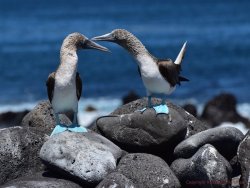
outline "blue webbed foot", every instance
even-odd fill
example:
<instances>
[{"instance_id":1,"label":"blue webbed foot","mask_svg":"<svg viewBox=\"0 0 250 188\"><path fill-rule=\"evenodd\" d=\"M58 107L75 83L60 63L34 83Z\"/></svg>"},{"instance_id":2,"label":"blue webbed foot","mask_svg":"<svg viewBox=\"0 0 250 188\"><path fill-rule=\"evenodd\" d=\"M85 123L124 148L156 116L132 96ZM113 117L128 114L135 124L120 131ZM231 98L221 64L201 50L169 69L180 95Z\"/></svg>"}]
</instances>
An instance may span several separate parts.
<instances>
[{"instance_id":1,"label":"blue webbed foot","mask_svg":"<svg viewBox=\"0 0 250 188\"><path fill-rule=\"evenodd\" d=\"M56 126L52 132L50 136L52 136L59 133L63 132L67 130L67 126L62 124L60 124L56 125Z\"/></svg>"},{"instance_id":2,"label":"blue webbed foot","mask_svg":"<svg viewBox=\"0 0 250 188\"><path fill-rule=\"evenodd\" d=\"M86 128L85 127L81 127L81 126L77 124L73 124L69 126L67 130L73 132L88 132Z\"/></svg>"},{"instance_id":3,"label":"blue webbed foot","mask_svg":"<svg viewBox=\"0 0 250 188\"><path fill-rule=\"evenodd\" d=\"M169 109L166 104L160 104L162 105L158 105L153 107L156 112L156 114L162 114L160 113L165 114L169 114Z\"/></svg>"},{"instance_id":4,"label":"blue webbed foot","mask_svg":"<svg viewBox=\"0 0 250 188\"><path fill-rule=\"evenodd\" d=\"M50 136L54 136L53 135L61 133L65 131L78 132L88 132L86 128L85 127L81 127L81 126L77 124L73 124L69 126L63 125L64 124L60 124L56 125L56 126Z\"/></svg>"}]
</instances>

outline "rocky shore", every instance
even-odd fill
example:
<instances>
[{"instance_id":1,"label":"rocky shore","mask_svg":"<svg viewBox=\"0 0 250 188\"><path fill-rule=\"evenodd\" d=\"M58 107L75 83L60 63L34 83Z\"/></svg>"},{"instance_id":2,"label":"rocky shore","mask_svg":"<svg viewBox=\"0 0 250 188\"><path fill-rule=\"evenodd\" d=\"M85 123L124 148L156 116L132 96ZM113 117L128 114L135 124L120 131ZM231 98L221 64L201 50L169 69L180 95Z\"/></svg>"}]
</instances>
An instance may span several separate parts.
<instances>
[{"instance_id":1,"label":"rocky shore","mask_svg":"<svg viewBox=\"0 0 250 188\"><path fill-rule=\"evenodd\" d=\"M196 117L192 115L183 108L169 102L170 115L160 114L156 115L153 109L148 109L143 113L136 111L146 106L147 102L146 98L139 99L126 104L118 108L108 116L98 118L87 133L81 133L65 132L49 137L55 125L55 119L49 101L42 101L22 119L21 123L9 128L0 129L0 187L37 187L41 188L50 187L96 187L100 188L121 187L149 188L156 187L233 187L249 188L250 176L250 131L245 135L237 129L232 127L222 128L215 125L221 122L218 117L223 117L223 120L242 121L249 121L237 115L236 102L228 96L224 96L223 100L215 99L215 102L208 103L201 117ZM66 124L72 123L66 116L62 115L59 119ZM229 99L221 103L219 101L223 101L225 97ZM153 102L158 102L158 99L153 99ZM218 116L210 115L214 112ZM224 107L224 103L229 104Z\"/></svg>"}]
</instances>

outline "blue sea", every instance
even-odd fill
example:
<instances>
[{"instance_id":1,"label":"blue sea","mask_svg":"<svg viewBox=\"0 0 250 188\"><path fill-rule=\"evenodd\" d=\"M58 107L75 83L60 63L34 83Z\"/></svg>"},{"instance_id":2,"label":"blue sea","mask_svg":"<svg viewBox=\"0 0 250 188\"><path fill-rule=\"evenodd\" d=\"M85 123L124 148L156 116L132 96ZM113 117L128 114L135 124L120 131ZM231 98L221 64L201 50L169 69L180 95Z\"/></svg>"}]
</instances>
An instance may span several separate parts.
<instances>
[{"instance_id":1,"label":"blue sea","mask_svg":"<svg viewBox=\"0 0 250 188\"><path fill-rule=\"evenodd\" d=\"M201 106L208 100L222 92L230 92L237 97L241 111L250 118L250 86L249 82L250 76L250 0L244 0L239 1L233 0L170 0L112 0L108 1L96 0L19 0L0 0L0 81L1 85L0 100L0 111L31 109L39 101L47 98L45 83L49 73L55 70L59 63L59 51L63 40L70 32L80 32L90 38L99 35L107 33L116 28L124 28L135 34L145 45L151 53L157 57L175 59L184 42L189 41L182 69L182 75L190 79L190 82L183 83L168 99L178 103L191 102ZM83 80L83 94L80 108L90 105L96 106L101 114L110 112L121 103L121 97L133 90L141 96L145 96L145 91L141 80L138 74L136 63L130 55L118 45L102 42L101 44L109 48L113 53L107 53L91 50L79 51L79 71ZM84 117L83 121L88 117Z\"/></svg>"}]
</instances>

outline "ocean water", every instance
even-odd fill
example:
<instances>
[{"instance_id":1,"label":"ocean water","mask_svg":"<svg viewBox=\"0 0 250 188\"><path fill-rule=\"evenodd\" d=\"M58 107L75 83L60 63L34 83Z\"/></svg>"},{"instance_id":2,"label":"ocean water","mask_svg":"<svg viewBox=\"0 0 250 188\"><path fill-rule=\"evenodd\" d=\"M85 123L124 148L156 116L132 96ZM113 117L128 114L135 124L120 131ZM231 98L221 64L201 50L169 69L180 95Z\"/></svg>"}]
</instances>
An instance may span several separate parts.
<instances>
[{"instance_id":1,"label":"ocean water","mask_svg":"<svg viewBox=\"0 0 250 188\"><path fill-rule=\"evenodd\" d=\"M249 116L250 92L249 80L250 76L250 0L237 1L233 0L211 0L207 1L193 0L188 1L182 0L146 0L142 1L120 0L103 1L99 0L84 1L78 0L42 0L0 0L0 81L1 85L0 100L0 111L30 109L40 100L47 98L45 82L49 73L55 70L59 63L59 52L62 41L70 33L77 31L82 33L90 38L94 36L109 32L116 28L124 28L135 34L156 57L175 59L184 42L188 41L186 55L183 62L182 75L190 79L189 83L183 83L168 99L175 101L194 101L201 106L214 96L222 92L230 92L236 96L243 113ZM141 80L138 74L136 63L125 50L115 44L107 43L100 43L110 49L113 53L107 53L91 50L79 51L79 71L83 80L83 94L80 106L81 110L88 105L97 106L98 112L94 115L83 113L78 116L84 124L91 117L108 113L121 104L120 98L132 90L136 91L140 96L145 96L145 91Z\"/></svg>"}]
</instances>

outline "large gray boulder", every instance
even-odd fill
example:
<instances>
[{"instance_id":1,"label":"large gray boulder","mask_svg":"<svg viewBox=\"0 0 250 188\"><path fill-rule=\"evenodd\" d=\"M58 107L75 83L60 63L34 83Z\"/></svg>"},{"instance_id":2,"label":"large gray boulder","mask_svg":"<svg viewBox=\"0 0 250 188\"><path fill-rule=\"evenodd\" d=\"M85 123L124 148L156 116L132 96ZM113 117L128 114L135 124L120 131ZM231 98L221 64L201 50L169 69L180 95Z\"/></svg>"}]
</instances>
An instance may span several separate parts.
<instances>
[{"instance_id":1,"label":"large gray boulder","mask_svg":"<svg viewBox=\"0 0 250 188\"><path fill-rule=\"evenodd\" d=\"M70 181L56 177L46 176L48 175L44 172L39 172L34 174L33 174L30 176L19 178L11 181L6 184L3 185L2 188L81 188L82 186Z\"/></svg>"},{"instance_id":2,"label":"large gray boulder","mask_svg":"<svg viewBox=\"0 0 250 188\"><path fill-rule=\"evenodd\" d=\"M172 161L172 157L173 151L175 146L187 137L195 133L193 127L202 127L201 122L185 111L182 108L172 104L173 103L168 103L170 110L170 115L162 114L156 114L153 108L148 109L142 113L138 111L146 106L146 99L139 99L139 100L132 102L128 104L124 105L116 110L108 116L102 117L96 120L97 129L102 135L111 140L123 149L129 152L142 152L154 154L164 158L169 162ZM160 101L156 99L152 100L159 103Z\"/></svg>"},{"instance_id":3,"label":"large gray boulder","mask_svg":"<svg viewBox=\"0 0 250 188\"><path fill-rule=\"evenodd\" d=\"M42 132L48 135L50 135L53 130L55 127L56 123L53 110L51 105L49 101L47 99L46 101L42 101L37 105L36 105L34 109L27 114L23 119L21 125L27 127L34 127L37 131ZM59 117L62 124L70 125L72 123L71 122L67 116L62 114L60 114Z\"/></svg>"},{"instance_id":4,"label":"large gray boulder","mask_svg":"<svg viewBox=\"0 0 250 188\"><path fill-rule=\"evenodd\" d=\"M228 161L210 144L206 144L197 151L195 155L188 159L178 159L173 162L170 167L173 171L181 183L184 188L190 187L211 188L211 187L216 188L227 188L231 187L231 177L232 169Z\"/></svg>"},{"instance_id":5,"label":"large gray boulder","mask_svg":"<svg viewBox=\"0 0 250 188\"><path fill-rule=\"evenodd\" d=\"M49 169L71 178L85 186L98 184L104 177L115 169L117 161L122 155L122 150L117 146L102 136L93 132L81 133L69 132L67 131L53 136L42 146L40 153L40 157L44 163L48 166Z\"/></svg>"},{"instance_id":6,"label":"large gray boulder","mask_svg":"<svg viewBox=\"0 0 250 188\"><path fill-rule=\"evenodd\" d=\"M250 188L250 131L248 131L248 132L245 136L241 143L239 145L237 153L238 157L238 160L240 164L241 168L241 178L240 180L241 184L241 188Z\"/></svg>"},{"instance_id":7,"label":"large gray boulder","mask_svg":"<svg viewBox=\"0 0 250 188\"><path fill-rule=\"evenodd\" d=\"M129 152L144 152L158 155L169 159L172 155L174 147L185 138L186 133L187 129L184 119L178 113L173 110L170 112L172 120L169 120L169 116L164 114L160 114L156 115L154 109L148 109L143 113L139 112L135 112L135 113L116 116L111 116L99 118L97 121L97 125L102 135L111 140L119 146L125 150Z\"/></svg>"},{"instance_id":8,"label":"large gray boulder","mask_svg":"<svg viewBox=\"0 0 250 188\"><path fill-rule=\"evenodd\" d=\"M39 152L41 147L45 140L42 134L38 134L34 132L31 128L26 128L17 126L19 127L15 127L0 129L0 185L10 180L23 176L27 175L32 174L37 171L41 171L44 167L39 158Z\"/></svg>"},{"instance_id":9,"label":"large gray boulder","mask_svg":"<svg viewBox=\"0 0 250 188\"><path fill-rule=\"evenodd\" d=\"M135 153L131 154L128 154L123 157L120 161L116 170L116 173L121 174L129 180L132 181L135 186L136 187L151 188L155 187L170 188L177 188L181 187L179 181L174 174L165 161L158 157L150 154L140 153ZM105 187L108 187L107 183ZM120 187L124 187L126 186L122 186ZM112 186L112 181L111 184Z\"/></svg>"},{"instance_id":10,"label":"large gray boulder","mask_svg":"<svg viewBox=\"0 0 250 188\"><path fill-rule=\"evenodd\" d=\"M230 160L236 155L238 146L244 136L241 131L235 128L231 127L218 127L210 129L209 129L196 134L183 141L179 144L178 144L174 150L174 153L177 158L188 158L195 154L198 149L204 145L206 144L210 144L214 146L227 160Z\"/></svg>"},{"instance_id":11,"label":"large gray boulder","mask_svg":"<svg viewBox=\"0 0 250 188\"><path fill-rule=\"evenodd\" d=\"M189 137L197 133L207 129L209 128L209 126L203 122L202 122L189 113L179 106L172 103L168 101L167 104L171 113L171 110L177 111L183 118L185 120L187 128L187 133L186 137ZM148 101L146 97L139 99L124 105L118 108L113 112L112 111L111 115L116 115L129 114L141 109L147 107L148 103ZM152 103L155 104L159 104L161 103L161 99L156 98L152 98Z\"/></svg>"}]
</instances>

